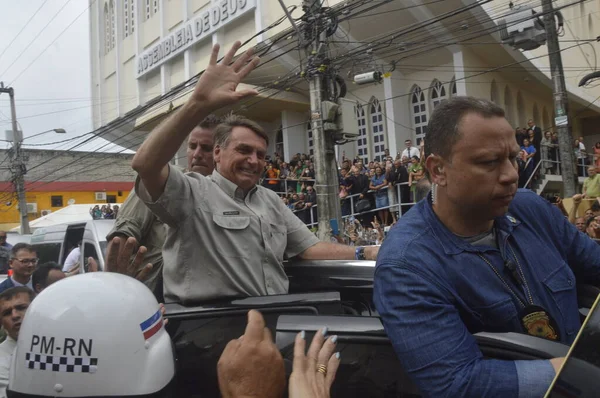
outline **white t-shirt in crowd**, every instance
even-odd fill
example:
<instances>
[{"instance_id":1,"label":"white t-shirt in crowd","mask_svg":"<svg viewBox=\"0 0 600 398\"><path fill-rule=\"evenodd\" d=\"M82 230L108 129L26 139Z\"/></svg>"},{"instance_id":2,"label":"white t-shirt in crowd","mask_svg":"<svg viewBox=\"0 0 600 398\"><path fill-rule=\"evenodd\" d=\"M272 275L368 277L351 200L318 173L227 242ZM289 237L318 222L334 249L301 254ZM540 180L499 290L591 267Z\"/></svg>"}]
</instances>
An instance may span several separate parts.
<instances>
[{"instance_id":1,"label":"white t-shirt in crowd","mask_svg":"<svg viewBox=\"0 0 600 398\"><path fill-rule=\"evenodd\" d=\"M414 156L418 156L416 157L420 158L420 152L419 148L415 146L416 147L410 147L410 151L409 148L407 148L402 152L401 157L408 157L409 159L413 157Z\"/></svg>"},{"instance_id":2,"label":"white t-shirt in crowd","mask_svg":"<svg viewBox=\"0 0 600 398\"><path fill-rule=\"evenodd\" d=\"M16 341L9 336L7 336L4 342L0 344L0 398L6 398L6 390L9 380L10 368L12 360L12 356L17 345Z\"/></svg>"},{"instance_id":3,"label":"white t-shirt in crowd","mask_svg":"<svg viewBox=\"0 0 600 398\"><path fill-rule=\"evenodd\" d=\"M80 256L80 249L81 248L77 247L70 252L65 261L62 271L65 272L69 271L72 268L78 263Z\"/></svg>"}]
</instances>

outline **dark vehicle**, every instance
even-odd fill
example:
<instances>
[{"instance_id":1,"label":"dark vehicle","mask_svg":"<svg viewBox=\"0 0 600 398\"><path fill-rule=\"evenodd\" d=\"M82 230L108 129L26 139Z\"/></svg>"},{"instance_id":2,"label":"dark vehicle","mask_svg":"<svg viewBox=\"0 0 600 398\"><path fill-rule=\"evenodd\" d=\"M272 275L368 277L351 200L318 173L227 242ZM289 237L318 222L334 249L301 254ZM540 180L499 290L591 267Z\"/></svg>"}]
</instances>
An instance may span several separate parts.
<instances>
[{"instance_id":1,"label":"dark vehicle","mask_svg":"<svg viewBox=\"0 0 600 398\"><path fill-rule=\"evenodd\" d=\"M219 397L216 370L217 361L227 343L243 334L248 309L260 310L280 349L289 375L293 358L293 345L296 334L303 330L307 331L307 339L311 339L314 332L327 325L331 335L338 335L338 349L341 353L341 363L332 391L333 398L372 397L418 397L420 393L402 369L372 302L373 274L375 263L370 261L305 261L289 263L286 268L290 281L290 293L286 295L233 299L187 307L172 303L166 305L169 322L167 326L176 350L178 397ZM547 359L566 356L569 346L519 333L480 333L475 336L485 357L510 360L527 359ZM588 286L580 290L580 306L591 306L600 289Z\"/></svg>"}]
</instances>

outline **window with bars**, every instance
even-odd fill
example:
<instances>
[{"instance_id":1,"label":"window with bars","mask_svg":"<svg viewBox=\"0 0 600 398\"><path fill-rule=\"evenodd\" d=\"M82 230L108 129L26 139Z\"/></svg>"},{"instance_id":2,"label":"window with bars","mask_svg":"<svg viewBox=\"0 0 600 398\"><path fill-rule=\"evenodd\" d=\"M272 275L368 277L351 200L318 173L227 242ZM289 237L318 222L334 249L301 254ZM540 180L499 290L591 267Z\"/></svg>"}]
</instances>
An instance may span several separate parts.
<instances>
[{"instance_id":1,"label":"window with bars","mask_svg":"<svg viewBox=\"0 0 600 398\"><path fill-rule=\"evenodd\" d=\"M312 123L308 121L307 125L308 145L309 154L310 156L314 155L314 143L312 127Z\"/></svg>"},{"instance_id":2,"label":"window with bars","mask_svg":"<svg viewBox=\"0 0 600 398\"><path fill-rule=\"evenodd\" d=\"M135 6L136 0L129 0L131 1L130 10L130 34L133 34L135 31Z\"/></svg>"},{"instance_id":3,"label":"window with bars","mask_svg":"<svg viewBox=\"0 0 600 398\"><path fill-rule=\"evenodd\" d=\"M374 159L381 161L385 153L385 139L384 116L382 111L382 107L379 101L375 98L372 98L370 106L371 126L372 136L374 148Z\"/></svg>"},{"instance_id":4,"label":"window with bars","mask_svg":"<svg viewBox=\"0 0 600 398\"><path fill-rule=\"evenodd\" d=\"M445 86L439 80L435 80L432 85L430 90L431 94L431 109L435 109L437 105L448 98Z\"/></svg>"},{"instance_id":5,"label":"window with bars","mask_svg":"<svg viewBox=\"0 0 600 398\"><path fill-rule=\"evenodd\" d=\"M116 35L116 22L115 7L114 0L111 0L109 14L110 12L110 49L112 49L115 47Z\"/></svg>"},{"instance_id":6,"label":"window with bars","mask_svg":"<svg viewBox=\"0 0 600 398\"><path fill-rule=\"evenodd\" d=\"M355 109L357 117L358 128L359 134L358 138L357 143L358 156L362 159L367 158L369 153L368 148L366 117L365 111L362 105L358 104Z\"/></svg>"},{"instance_id":7,"label":"window with bars","mask_svg":"<svg viewBox=\"0 0 600 398\"><path fill-rule=\"evenodd\" d=\"M412 91L411 98L411 113L413 121L413 126L415 130L417 145L419 145L421 141L425 136L427 131L428 115L427 113L425 96L420 87L419 86L415 86Z\"/></svg>"},{"instance_id":8,"label":"window with bars","mask_svg":"<svg viewBox=\"0 0 600 398\"><path fill-rule=\"evenodd\" d=\"M129 16L130 9L129 8L129 2L128 0L124 0L123 6L124 16L124 20L123 18L124 23L124 27L123 31L124 33L124 37L128 37L129 35L129 29L130 25Z\"/></svg>"},{"instance_id":9,"label":"window with bars","mask_svg":"<svg viewBox=\"0 0 600 398\"><path fill-rule=\"evenodd\" d=\"M108 53L110 50L111 39L110 35L111 31L110 20L110 16L108 8L108 4L105 4L104 11L104 43L105 53Z\"/></svg>"},{"instance_id":10,"label":"window with bars","mask_svg":"<svg viewBox=\"0 0 600 398\"><path fill-rule=\"evenodd\" d=\"M133 34L134 31L135 33L135 4L136 0L130 0L131 2L130 12L129 16L131 23L129 33Z\"/></svg>"}]
</instances>

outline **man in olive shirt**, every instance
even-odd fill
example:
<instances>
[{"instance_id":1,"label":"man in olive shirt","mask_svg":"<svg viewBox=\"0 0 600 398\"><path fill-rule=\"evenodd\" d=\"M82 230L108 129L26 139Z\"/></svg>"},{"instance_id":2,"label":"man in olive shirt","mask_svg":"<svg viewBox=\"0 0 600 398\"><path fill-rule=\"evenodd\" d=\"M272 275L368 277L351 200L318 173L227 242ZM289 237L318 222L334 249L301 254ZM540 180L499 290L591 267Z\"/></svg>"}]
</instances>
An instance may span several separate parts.
<instances>
[{"instance_id":1,"label":"man in olive shirt","mask_svg":"<svg viewBox=\"0 0 600 398\"><path fill-rule=\"evenodd\" d=\"M597 173L596 167L591 165L588 169L589 177L584 181L583 188L583 193L584 197L591 199L595 198L600 197L600 177Z\"/></svg>"},{"instance_id":2,"label":"man in olive shirt","mask_svg":"<svg viewBox=\"0 0 600 398\"><path fill-rule=\"evenodd\" d=\"M136 239L139 244L148 248L145 257L148 263L152 264L152 268L145 283L154 293L159 301L162 301L163 291L162 275L163 265L162 249L166 238L166 231L164 225L139 198L135 191L132 191L119 211L113 228L107 236L107 243L112 246L112 238L119 237L125 239L132 237ZM187 170L204 175L210 175L214 169L213 150L213 131L220 121L216 116L210 115L191 131L188 139L187 154Z\"/></svg>"},{"instance_id":3,"label":"man in olive shirt","mask_svg":"<svg viewBox=\"0 0 600 398\"><path fill-rule=\"evenodd\" d=\"M268 137L258 124L242 117L231 116L215 129L215 147L213 153L216 166L212 176L206 177L194 173L185 175L169 165L169 160L173 157L186 135L182 134L211 112L257 94L255 90L236 91L237 85L259 63L250 50L233 62L233 57L242 44L237 41L221 62L217 64L219 45L214 46L209 65L200 78L189 100L170 118L154 130L135 155L131 166L139 173L135 191L159 218L168 225L166 242L163 249L165 300L185 303L231 296L252 296L287 293L288 281L282 265L284 256L299 256L305 259L375 259L378 247L358 248L319 241L279 198L276 193L257 184L265 166Z\"/></svg>"}]
</instances>

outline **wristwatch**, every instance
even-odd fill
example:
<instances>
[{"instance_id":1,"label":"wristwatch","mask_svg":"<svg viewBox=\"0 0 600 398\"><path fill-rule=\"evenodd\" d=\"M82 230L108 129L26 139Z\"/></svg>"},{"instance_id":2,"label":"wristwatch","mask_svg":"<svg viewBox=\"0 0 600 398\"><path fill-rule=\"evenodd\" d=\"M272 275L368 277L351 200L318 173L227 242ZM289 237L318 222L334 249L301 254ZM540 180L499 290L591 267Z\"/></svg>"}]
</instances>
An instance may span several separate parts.
<instances>
[{"instance_id":1,"label":"wristwatch","mask_svg":"<svg viewBox=\"0 0 600 398\"><path fill-rule=\"evenodd\" d=\"M366 260L365 251L365 247L361 246L360 246L356 248L355 253L355 259L358 260Z\"/></svg>"}]
</instances>

